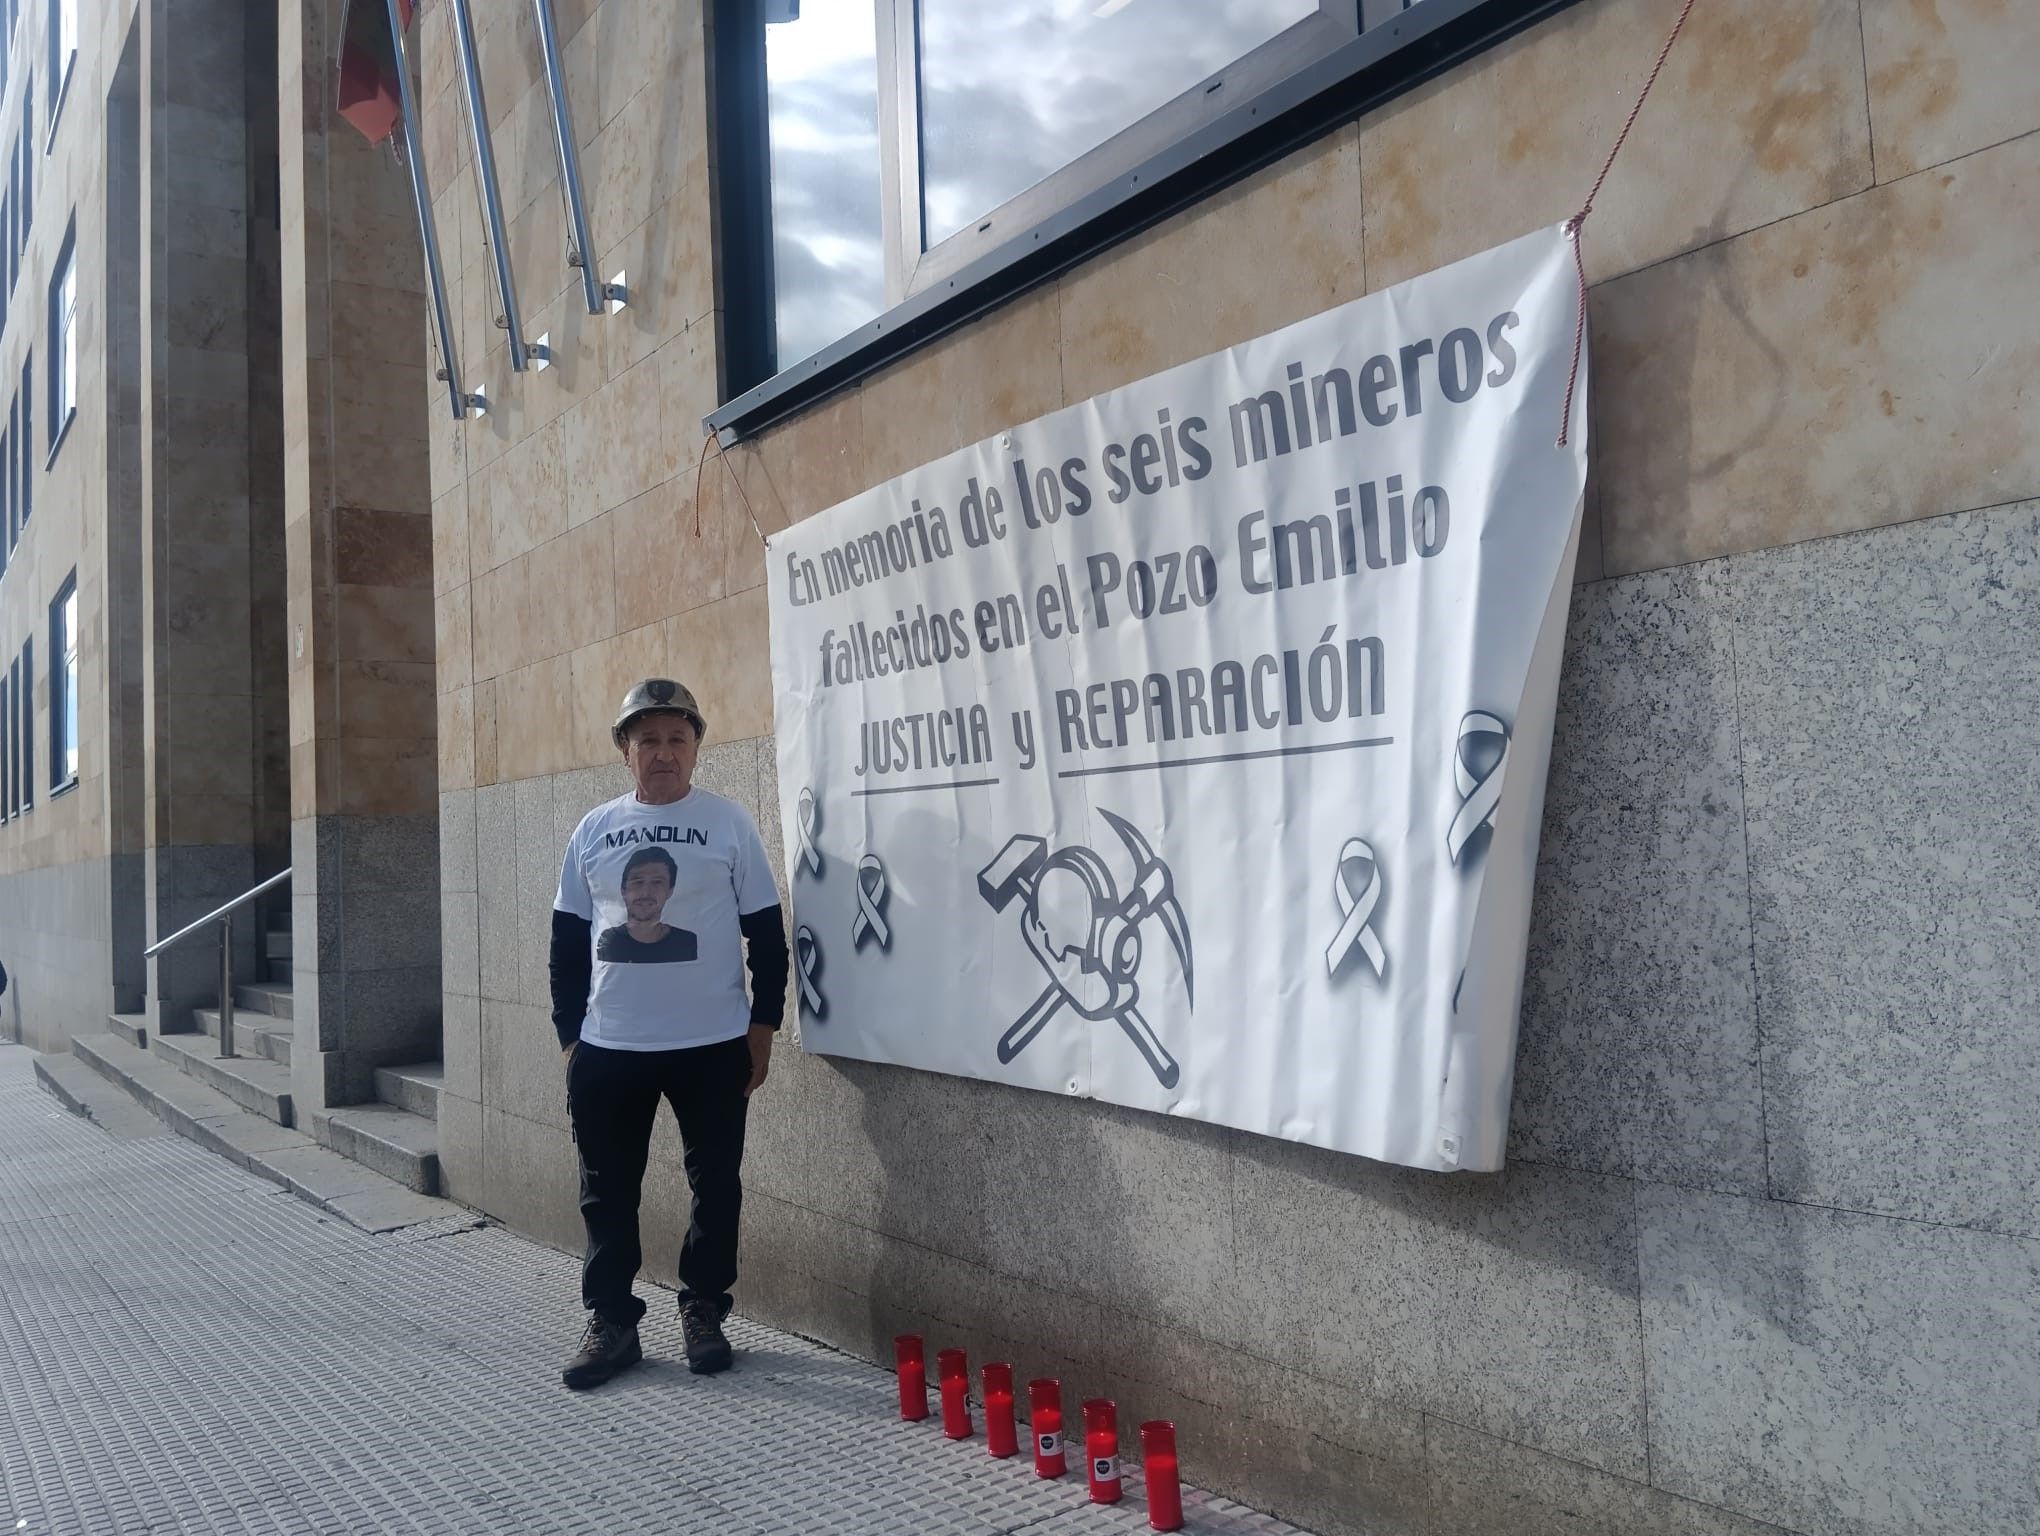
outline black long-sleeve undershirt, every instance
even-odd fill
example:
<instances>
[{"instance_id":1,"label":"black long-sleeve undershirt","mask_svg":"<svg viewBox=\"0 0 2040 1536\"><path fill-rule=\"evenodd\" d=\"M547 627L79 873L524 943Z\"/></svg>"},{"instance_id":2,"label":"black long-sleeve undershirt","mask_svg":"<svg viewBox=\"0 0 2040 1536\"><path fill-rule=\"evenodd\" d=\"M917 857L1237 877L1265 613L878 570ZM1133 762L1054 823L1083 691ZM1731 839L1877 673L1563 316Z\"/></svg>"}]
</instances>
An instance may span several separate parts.
<instances>
[{"instance_id":1,"label":"black long-sleeve undershirt","mask_svg":"<svg viewBox=\"0 0 2040 1536\"><path fill-rule=\"evenodd\" d=\"M553 1023L563 1050L578 1040L586 1016L592 979L592 923L569 912L553 911L549 968ZM777 1029L782 1025L789 968L789 956L780 904L739 916L751 984L751 1025Z\"/></svg>"},{"instance_id":2,"label":"black long-sleeve undershirt","mask_svg":"<svg viewBox=\"0 0 2040 1536\"><path fill-rule=\"evenodd\" d=\"M776 904L740 917L740 928L745 941L752 996L751 1025L766 1026L776 1030L782 1026L789 971L789 954L781 905Z\"/></svg>"}]
</instances>

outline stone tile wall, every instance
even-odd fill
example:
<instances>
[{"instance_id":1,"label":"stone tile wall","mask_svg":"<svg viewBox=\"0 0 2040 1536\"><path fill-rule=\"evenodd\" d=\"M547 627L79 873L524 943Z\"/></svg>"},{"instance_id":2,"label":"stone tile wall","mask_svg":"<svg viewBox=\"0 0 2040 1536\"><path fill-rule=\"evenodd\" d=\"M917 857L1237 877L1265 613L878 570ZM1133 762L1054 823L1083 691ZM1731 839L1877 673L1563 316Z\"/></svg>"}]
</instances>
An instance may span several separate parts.
<instances>
[{"instance_id":1,"label":"stone tile wall","mask_svg":"<svg viewBox=\"0 0 2040 1536\"><path fill-rule=\"evenodd\" d=\"M299 0L280 8L280 216L283 248L285 569L287 573L295 1090L309 1105L347 1104L370 1097L373 1068L439 1057L442 980L436 926L440 881L435 774L437 722L427 414L446 415L445 395L432 380L423 275L406 173L387 148L371 146L333 114L343 5L337 0Z\"/></svg>"},{"instance_id":2,"label":"stone tile wall","mask_svg":"<svg viewBox=\"0 0 2040 1536\"><path fill-rule=\"evenodd\" d=\"M112 1003L107 915L115 861L99 858L0 873L0 965L5 967L9 985L0 1000L0 1038L11 1039L43 1051L67 1051L72 1036L103 1031Z\"/></svg>"},{"instance_id":3,"label":"stone tile wall","mask_svg":"<svg viewBox=\"0 0 2040 1536\"><path fill-rule=\"evenodd\" d=\"M2029 259L2040 233L2039 33L2003 0L1729 0L1699 8L1588 227L1595 460L1546 809L1507 1174L1450 1181L1192 1123L782 1049L752 1119L743 1306L878 1358L910 1326L1178 1420L1196 1476L1323 1530L1449 1536L1756 1536L1760 1531L2011 1536L2040 1524L2031 1428L2040 1409L2034 946L2031 645L2040 544ZM675 0L580 0L560 7L604 273L629 264L638 301L620 317L585 317L561 267L535 52L511 11L481 41L532 333L550 328L559 366L513 382L493 332L441 5L424 8L435 173L472 354L500 406L484 424L431 437L447 1067L442 1150L453 1193L568 1248L580 1241L543 953L557 854L575 817L624 785L604 728L614 697L647 672L688 678L712 723L702 780L744 802L777 845L762 563L757 536L987 434L1412 276L1573 212L1679 1L1589 0L703 466L699 420L717 398L698 7ZM670 1277L683 1205L676 1145L662 1127L645 1205L652 1268Z\"/></svg>"}]
</instances>

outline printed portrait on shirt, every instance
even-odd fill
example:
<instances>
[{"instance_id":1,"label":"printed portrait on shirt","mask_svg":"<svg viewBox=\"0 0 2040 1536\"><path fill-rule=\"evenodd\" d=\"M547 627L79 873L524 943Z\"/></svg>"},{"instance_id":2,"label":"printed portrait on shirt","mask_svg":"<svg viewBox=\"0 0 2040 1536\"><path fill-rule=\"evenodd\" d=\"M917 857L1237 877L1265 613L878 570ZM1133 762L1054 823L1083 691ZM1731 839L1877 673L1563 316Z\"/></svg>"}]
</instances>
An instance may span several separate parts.
<instances>
[{"instance_id":1,"label":"printed portrait on shirt","mask_svg":"<svg viewBox=\"0 0 2040 1536\"><path fill-rule=\"evenodd\" d=\"M613 963L692 964L697 958L697 934L666 922L666 909L673 896L678 872L674 857L660 846L642 847L628 857L620 881L624 921L601 931L596 944L596 960Z\"/></svg>"}]
</instances>

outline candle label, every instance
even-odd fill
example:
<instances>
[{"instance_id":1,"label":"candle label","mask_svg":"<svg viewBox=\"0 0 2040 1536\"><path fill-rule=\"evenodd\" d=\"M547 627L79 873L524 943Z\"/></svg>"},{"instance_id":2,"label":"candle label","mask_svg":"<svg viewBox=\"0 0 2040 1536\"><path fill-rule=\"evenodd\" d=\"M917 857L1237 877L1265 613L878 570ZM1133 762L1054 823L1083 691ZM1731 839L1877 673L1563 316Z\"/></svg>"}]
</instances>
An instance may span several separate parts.
<instances>
[{"instance_id":1,"label":"candle label","mask_svg":"<svg viewBox=\"0 0 2040 1536\"><path fill-rule=\"evenodd\" d=\"M1117 1481L1119 1477L1117 1457L1095 1457L1092 1463L1092 1473L1095 1480L1104 1483Z\"/></svg>"},{"instance_id":2,"label":"candle label","mask_svg":"<svg viewBox=\"0 0 2040 1536\"><path fill-rule=\"evenodd\" d=\"M1060 1432L1041 1433L1037 1438L1039 1454L1044 1457L1052 1457L1062 1454L1063 1442Z\"/></svg>"}]
</instances>

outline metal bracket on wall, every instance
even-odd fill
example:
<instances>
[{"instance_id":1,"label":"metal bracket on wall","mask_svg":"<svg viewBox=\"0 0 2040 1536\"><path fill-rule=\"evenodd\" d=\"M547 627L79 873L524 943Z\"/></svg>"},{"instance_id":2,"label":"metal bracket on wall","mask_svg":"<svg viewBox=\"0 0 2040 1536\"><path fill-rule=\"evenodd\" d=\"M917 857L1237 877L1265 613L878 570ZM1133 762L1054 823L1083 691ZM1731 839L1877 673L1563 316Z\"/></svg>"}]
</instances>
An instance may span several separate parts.
<instances>
[{"instance_id":1,"label":"metal bracket on wall","mask_svg":"<svg viewBox=\"0 0 2040 1536\"><path fill-rule=\"evenodd\" d=\"M404 34L402 10L398 0L385 0L395 61L402 125L402 153L406 161L426 264L428 284L441 361L435 377L448 385L452 414L456 420L487 413L487 401L480 392L468 393L462 385L430 195L421 151L422 136Z\"/></svg>"},{"instance_id":2,"label":"metal bracket on wall","mask_svg":"<svg viewBox=\"0 0 2040 1536\"><path fill-rule=\"evenodd\" d=\"M612 315L629 301L621 272L608 283L597 282L577 151L551 0L533 0L544 78L552 115L560 186L569 232L567 262L580 276L587 314L600 315L606 302Z\"/></svg>"}]
</instances>

